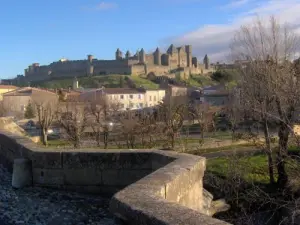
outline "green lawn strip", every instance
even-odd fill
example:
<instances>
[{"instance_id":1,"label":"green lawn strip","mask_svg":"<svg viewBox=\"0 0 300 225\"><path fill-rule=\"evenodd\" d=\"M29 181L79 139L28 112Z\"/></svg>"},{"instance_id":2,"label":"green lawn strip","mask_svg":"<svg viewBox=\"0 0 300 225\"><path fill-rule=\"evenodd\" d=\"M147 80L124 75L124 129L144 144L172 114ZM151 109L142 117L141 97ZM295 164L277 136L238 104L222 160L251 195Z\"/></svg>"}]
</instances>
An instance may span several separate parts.
<instances>
[{"instance_id":1,"label":"green lawn strip","mask_svg":"<svg viewBox=\"0 0 300 225\"><path fill-rule=\"evenodd\" d=\"M240 165L241 167L245 171L243 177L247 182L252 183L261 183L265 184L269 183L267 156L264 154L257 154L259 155L255 155L244 157L242 157L238 160L234 160L233 158L232 162L229 157L224 157L209 159L207 161L207 167L206 171L208 172L227 177L230 172L230 171L234 170L234 167L239 168Z\"/></svg>"},{"instance_id":2,"label":"green lawn strip","mask_svg":"<svg viewBox=\"0 0 300 225\"><path fill-rule=\"evenodd\" d=\"M187 153L197 155L201 155L205 153L212 153L219 152L234 151L232 150L239 151L250 150L257 147L252 144L253 143L245 143L241 144L233 144L226 146L215 147L209 148L200 148L196 150L192 150L187 152Z\"/></svg>"}]
</instances>

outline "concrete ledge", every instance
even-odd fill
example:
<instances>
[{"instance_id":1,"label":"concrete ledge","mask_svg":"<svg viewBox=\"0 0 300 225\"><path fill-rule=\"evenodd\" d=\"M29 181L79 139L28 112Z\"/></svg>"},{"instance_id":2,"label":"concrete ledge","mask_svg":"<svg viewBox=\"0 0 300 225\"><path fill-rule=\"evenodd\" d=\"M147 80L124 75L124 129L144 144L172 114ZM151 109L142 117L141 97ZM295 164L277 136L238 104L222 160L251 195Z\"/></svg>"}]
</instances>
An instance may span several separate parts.
<instances>
[{"instance_id":1,"label":"concrete ledge","mask_svg":"<svg viewBox=\"0 0 300 225\"><path fill-rule=\"evenodd\" d=\"M82 149L78 150L70 149L47 149L41 148L25 137L19 137L0 131L0 161L10 169L15 158L22 158L31 160L33 184L38 186L82 192L106 194L114 194L110 203L110 211L116 216L130 224L144 225L183 225L214 225L224 225L228 223L211 218L207 215L209 206L205 205L204 196L205 192L202 181L205 169L205 158L168 151L152 150L114 150Z\"/></svg>"}]
</instances>

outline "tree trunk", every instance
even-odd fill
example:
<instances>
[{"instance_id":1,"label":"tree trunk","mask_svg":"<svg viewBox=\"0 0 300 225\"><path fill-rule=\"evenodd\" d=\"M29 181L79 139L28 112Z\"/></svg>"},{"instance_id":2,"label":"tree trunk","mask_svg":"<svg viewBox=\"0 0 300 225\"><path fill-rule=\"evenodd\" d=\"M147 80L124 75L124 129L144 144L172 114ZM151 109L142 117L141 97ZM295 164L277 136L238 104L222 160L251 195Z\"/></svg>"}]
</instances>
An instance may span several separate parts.
<instances>
[{"instance_id":1,"label":"tree trunk","mask_svg":"<svg viewBox=\"0 0 300 225\"><path fill-rule=\"evenodd\" d=\"M74 148L80 148L80 140L79 136L76 136L74 142Z\"/></svg>"},{"instance_id":2,"label":"tree trunk","mask_svg":"<svg viewBox=\"0 0 300 225\"><path fill-rule=\"evenodd\" d=\"M174 150L175 142L175 133L172 133L171 136L171 144L172 150Z\"/></svg>"},{"instance_id":3,"label":"tree trunk","mask_svg":"<svg viewBox=\"0 0 300 225\"><path fill-rule=\"evenodd\" d=\"M107 149L108 145L108 132L106 131L105 130L103 136L104 134L104 149Z\"/></svg>"},{"instance_id":4,"label":"tree trunk","mask_svg":"<svg viewBox=\"0 0 300 225\"><path fill-rule=\"evenodd\" d=\"M96 137L97 147L100 147L101 145L101 134L99 130L96 132Z\"/></svg>"},{"instance_id":5,"label":"tree trunk","mask_svg":"<svg viewBox=\"0 0 300 225\"><path fill-rule=\"evenodd\" d=\"M290 132L288 127L287 126L284 122L281 122L278 134L279 138L279 148L277 154L277 162L278 178L277 182L279 186L280 187L284 187L286 184L288 180L288 176L285 169L285 159L287 155L288 144L289 132Z\"/></svg>"},{"instance_id":6,"label":"tree trunk","mask_svg":"<svg viewBox=\"0 0 300 225\"><path fill-rule=\"evenodd\" d=\"M41 136L43 145L46 146L48 145L47 130L43 128L42 129L42 135Z\"/></svg>"},{"instance_id":7,"label":"tree trunk","mask_svg":"<svg viewBox=\"0 0 300 225\"><path fill-rule=\"evenodd\" d=\"M270 184L274 184L275 183L274 174L274 167L272 155L272 151L271 147L270 136L268 125L268 123L267 119L264 119L264 125L263 123L264 132L266 147L266 152L268 159L268 166L269 174Z\"/></svg>"}]
</instances>

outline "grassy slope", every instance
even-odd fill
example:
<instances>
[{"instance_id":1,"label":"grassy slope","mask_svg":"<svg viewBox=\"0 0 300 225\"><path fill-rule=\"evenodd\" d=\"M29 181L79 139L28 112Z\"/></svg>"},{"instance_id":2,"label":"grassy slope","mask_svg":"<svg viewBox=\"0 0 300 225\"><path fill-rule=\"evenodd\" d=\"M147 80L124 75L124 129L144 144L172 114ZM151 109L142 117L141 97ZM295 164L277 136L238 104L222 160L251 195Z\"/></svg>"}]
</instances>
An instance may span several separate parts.
<instances>
[{"instance_id":1,"label":"grassy slope","mask_svg":"<svg viewBox=\"0 0 300 225\"><path fill-rule=\"evenodd\" d=\"M120 77L126 78L125 77L127 76L124 75L99 75L101 76L86 77L82 77L78 78L79 82L79 85L85 88L95 88L99 87L104 86L108 88L113 88L120 87ZM47 88L67 88L72 85L73 78L69 78L65 79L60 79L49 81L40 82L34 83L31 85ZM134 81L137 86L143 86L147 89L157 89L158 85L154 83L149 80L138 77L132 76L128 76L130 78ZM125 86L126 85L126 81L124 80L123 82Z\"/></svg>"}]
</instances>

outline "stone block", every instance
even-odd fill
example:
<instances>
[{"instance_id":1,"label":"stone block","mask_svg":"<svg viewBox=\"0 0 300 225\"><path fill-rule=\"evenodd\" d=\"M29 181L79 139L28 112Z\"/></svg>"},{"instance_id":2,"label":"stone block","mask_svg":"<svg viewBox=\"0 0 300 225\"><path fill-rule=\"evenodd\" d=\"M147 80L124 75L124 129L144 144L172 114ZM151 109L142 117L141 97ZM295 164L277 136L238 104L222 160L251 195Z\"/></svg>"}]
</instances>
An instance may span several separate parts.
<instances>
[{"instance_id":1,"label":"stone block","mask_svg":"<svg viewBox=\"0 0 300 225\"><path fill-rule=\"evenodd\" d=\"M175 158L165 155L154 153L153 153L151 157L152 166L151 164L151 166L153 171L154 171L170 163L175 160Z\"/></svg>"},{"instance_id":2,"label":"stone block","mask_svg":"<svg viewBox=\"0 0 300 225\"><path fill-rule=\"evenodd\" d=\"M61 189L68 191L74 191L79 193L98 194L99 194L104 197L110 197L116 193L117 192L124 188L124 186L119 186L121 187L115 186L99 186L91 185L87 186L73 185L65 185L61 187L63 188Z\"/></svg>"},{"instance_id":3,"label":"stone block","mask_svg":"<svg viewBox=\"0 0 300 225\"><path fill-rule=\"evenodd\" d=\"M102 183L102 173L101 171L96 169L97 168L88 168L74 169L70 169L64 168L64 180L66 185L101 185Z\"/></svg>"},{"instance_id":4,"label":"stone block","mask_svg":"<svg viewBox=\"0 0 300 225\"><path fill-rule=\"evenodd\" d=\"M103 185L118 186L126 186L131 184L137 181L151 173L151 170L144 170L140 169L142 170L104 170L102 173L102 177Z\"/></svg>"},{"instance_id":5,"label":"stone block","mask_svg":"<svg viewBox=\"0 0 300 225\"><path fill-rule=\"evenodd\" d=\"M62 164L61 153L59 152L49 152L43 151L45 152L34 152L34 154L32 156L32 164L33 168L48 169L52 169L50 168L57 169L62 168Z\"/></svg>"},{"instance_id":6,"label":"stone block","mask_svg":"<svg viewBox=\"0 0 300 225\"><path fill-rule=\"evenodd\" d=\"M151 153L134 153L126 152L122 153L118 152L114 153L98 152L90 152L88 153L81 152L77 153L63 153L63 162L64 168L76 169L79 168L91 168L104 169L102 170L109 169L150 169L152 165L151 164Z\"/></svg>"},{"instance_id":7,"label":"stone block","mask_svg":"<svg viewBox=\"0 0 300 225\"><path fill-rule=\"evenodd\" d=\"M33 182L34 184L38 184L42 186L52 186L63 185L64 183L64 174L62 169L49 169L33 168Z\"/></svg>"},{"instance_id":8,"label":"stone block","mask_svg":"<svg viewBox=\"0 0 300 225\"><path fill-rule=\"evenodd\" d=\"M202 161L200 161L193 166L195 167L189 168L185 168L178 165L178 169L172 170L177 172L173 173L173 178L171 182L166 183L166 199L169 201L175 202L179 202L180 200L188 195L190 191L195 185L195 183L197 183L203 179L203 165ZM200 195L202 196L202 189L198 190Z\"/></svg>"},{"instance_id":9,"label":"stone block","mask_svg":"<svg viewBox=\"0 0 300 225\"><path fill-rule=\"evenodd\" d=\"M32 185L32 168L31 161L27 159L21 158L20 159L16 159L15 158L13 167L12 186L15 188L21 188Z\"/></svg>"}]
</instances>

